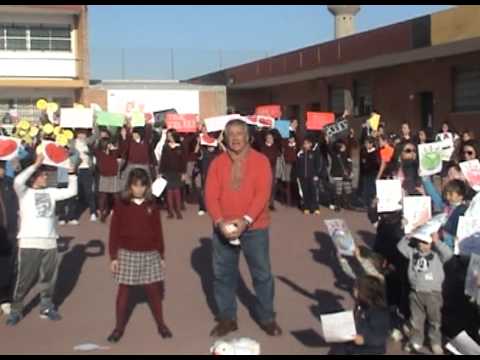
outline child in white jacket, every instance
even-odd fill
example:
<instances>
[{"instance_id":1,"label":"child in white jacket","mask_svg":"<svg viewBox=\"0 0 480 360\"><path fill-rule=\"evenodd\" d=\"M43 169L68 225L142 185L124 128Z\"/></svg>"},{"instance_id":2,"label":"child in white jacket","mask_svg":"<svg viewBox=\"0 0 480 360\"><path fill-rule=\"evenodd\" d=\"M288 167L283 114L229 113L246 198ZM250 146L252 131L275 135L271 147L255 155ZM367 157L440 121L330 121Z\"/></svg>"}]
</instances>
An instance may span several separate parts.
<instances>
[{"instance_id":1,"label":"child in white jacket","mask_svg":"<svg viewBox=\"0 0 480 360\"><path fill-rule=\"evenodd\" d=\"M76 196L77 192L77 177L72 169L70 169L67 189L47 188L47 173L40 168L43 161L43 155L37 155L36 163L26 169L15 178L14 187L18 197L20 212L20 230L18 236L19 246L18 259L18 271L16 283L14 289L11 311L7 320L7 326L14 326L22 319L23 301L38 277L42 288L41 294L40 317L56 321L61 319L52 302L57 270L57 240L56 219L55 212L56 202Z\"/></svg>"}]
</instances>

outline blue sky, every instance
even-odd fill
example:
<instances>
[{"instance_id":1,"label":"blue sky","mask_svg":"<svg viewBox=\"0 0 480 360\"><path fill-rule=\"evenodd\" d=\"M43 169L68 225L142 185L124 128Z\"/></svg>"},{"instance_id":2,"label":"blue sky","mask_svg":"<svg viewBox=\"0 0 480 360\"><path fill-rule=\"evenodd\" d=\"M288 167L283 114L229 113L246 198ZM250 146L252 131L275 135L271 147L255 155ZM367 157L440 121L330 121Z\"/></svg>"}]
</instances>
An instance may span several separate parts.
<instances>
[{"instance_id":1,"label":"blue sky","mask_svg":"<svg viewBox=\"0 0 480 360\"><path fill-rule=\"evenodd\" d=\"M89 5L91 78L100 79L172 79L184 79L276 54L333 39L333 17L324 5L166 5ZM356 18L357 31L364 31L446 9L449 5L364 5Z\"/></svg>"}]
</instances>

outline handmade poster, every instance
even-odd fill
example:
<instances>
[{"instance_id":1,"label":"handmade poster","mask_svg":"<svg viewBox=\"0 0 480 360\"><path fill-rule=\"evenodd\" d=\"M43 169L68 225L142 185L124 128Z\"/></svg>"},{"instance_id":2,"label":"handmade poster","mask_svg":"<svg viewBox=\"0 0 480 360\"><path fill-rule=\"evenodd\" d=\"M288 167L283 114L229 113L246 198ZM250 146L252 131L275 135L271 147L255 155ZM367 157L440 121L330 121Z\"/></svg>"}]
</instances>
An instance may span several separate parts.
<instances>
[{"instance_id":1,"label":"handmade poster","mask_svg":"<svg viewBox=\"0 0 480 360\"><path fill-rule=\"evenodd\" d=\"M277 120L275 123L275 127L279 132L283 139L288 139L290 136L290 121L288 120Z\"/></svg>"},{"instance_id":2,"label":"handmade poster","mask_svg":"<svg viewBox=\"0 0 480 360\"><path fill-rule=\"evenodd\" d=\"M165 123L166 117L167 114L170 113L177 114L178 112L174 108L160 111L153 112L154 122L154 127L159 128L163 127Z\"/></svg>"},{"instance_id":3,"label":"handmade poster","mask_svg":"<svg viewBox=\"0 0 480 360\"><path fill-rule=\"evenodd\" d=\"M367 120L370 127L372 129L375 131L377 131L380 124L381 117L380 115L376 113L372 113L372 116Z\"/></svg>"},{"instance_id":4,"label":"handmade poster","mask_svg":"<svg viewBox=\"0 0 480 360\"><path fill-rule=\"evenodd\" d=\"M457 229L457 236L459 240L460 241L478 232L480 232L480 218L477 218L469 216L460 216Z\"/></svg>"},{"instance_id":5,"label":"handmade poster","mask_svg":"<svg viewBox=\"0 0 480 360\"><path fill-rule=\"evenodd\" d=\"M353 311L345 311L337 313L325 315L321 315L321 321L322 333L324 338L327 343L340 343L352 341L356 337L357 333L354 318Z\"/></svg>"},{"instance_id":6,"label":"handmade poster","mask_svg":"<svg viewBox=\"0 0 480 360\"><path fill-rule=\"evenodd\" d=\"M257 127L264 128L274 128L275 126L276 121L275 120L273 117L260 115L256 115L256 123Z\"/></svg>"},{"instance_id":7,"label":"handmade poster","mask_svg":"<svg viewBox=\"0 0 480 360\"><path fill-rule=\"evenodd\" d=\"M280 118L282 115L281 106L279 105L266 105L262 106L257 106L256 108L255 115L260 115L270 117L272 117L276 119Z\"/></svg>"},{"instance_id":8,"label":"handmade poster","mask_svg":"<svg viewBox=\"0 0 480 360\"><path fill-rule=\"evenodd\" d=\"M218 147L218 140L213 137L210 136L210 135L202 133L201 135L200 133L200 144L206 146Z\"/></svg>"},{"instance_id":9,"label":"handmade poster","mask_svg":"<svg viewBox=\"0 0 480 360\"><path fill-rule=\"evenodd\" d=\"M353 256L355 249L355 244L353 236L345 221L342 219L332 219L330 220L326 220L324 221L330 236L332 239L340 255L349 256Z\"/></svg>"},{"instance_id":10,"label":"handmade poster","mask_svg":"<svg viewBox=\"0 0 480 360\"><path fill-rule=\"evenodd\" d=\"M442 141L437 142L440 143L442 147L442 160L445 161L450 161L452 156L455 149L454 143L453 139L449 138Z\"/></svg>"},{"instance_id":11,"label":"handmade poster","mask_svg":"<svg viewBox=\"0 0 480 360\"><path fill-rule=\"evenodd\" d=\"M441 227L445 224L448 218L446 214L442 213L435 216L426 223L415 229L410 235L412 237L430 243L432 242L432 234L433 234L439 231Z\"/></svg>"},{"instance_id":12,"label":"handmade poster","mask_svg":"<svg viewBox=\"0 0 480 360\"><path fill-rule=\"evenodd\" d=\"M196 133L198 130L198 120L199 116L196 114L178 114L168 113L166 116L166 125L168 129L174 129L180 133Z\"/></svg>"},{"instance_id":13,"label":"handmade poster","mask_svg":"<svg viewBox=\"0 0 480 360\"><path fill-rule=\"evenodd\" d=\"M476 254L471 254L465 282L465 295L470 297L472 299L478 304L480 303L480 256Z\"/></svg>"},{"instance_id":14,"label":"handmade poster","mask_svg":"<svg viewBox=\"0 0 480 360\"><path fill-rule=\"evenodd\" d=\"M74 128L89 129L93 127L93 109L89 108L62 108L60 114L60 124L62 128Z\"/></svg>"},{"instance_id":15,"label":"handmade poster","mask_svg":"<svg viewBox=\"0 0 480 360\"><path fill-rule=\"evenodd\" d=\"M0 161L9 161L17 157L21 141L20 139L11 137L4 136L0 136Z\"/></svg>"},{"instance_id":16,"label":"handmade poster","mask_svg":"<svg viewBox=\"0 0 480 360\"><path fill-rule=\"evenodd\" d=\"M125 122L125 116L122 114L118 113L102 112L97 112L96 115L96 121L97 125L101 126L116 127L123 127L123 126Z\"/></svg>"},{"instance_id":17,"label":"handmade poster","mask_svg":"<svg viewBox=\"0 0 480 360\"><path fill-rule=\"evenodd\" d=\"M240 119L246 122L246 118L238 114L229 114L231 115L227 115L214 117L204 119L204 122L207 129L207 132L211 133L212 132L223 131L229 121L237 119Z\"/></svg>"},{"instance_id":18,"label":"handmade poster","mask_svg":"<svg viewBox=\"0 0 480 360\"><path fill-rule=\"evenodd\" d=\"M477 159L476 159L468 161L462 162L459 164L463 174L472 188L476 191L480 191L480 161Z\"/></svg>"},{"instance_id":19,"label":"handmade poster","mask_svg":"<svg viewBox=\"0 0 480 360\"><path fill-rule=\"evenodd\" d=\"M63 168L71 168L71 163L69 157L69 153L67 149L63 146L59 145L52 141L42 141L42 145L44 158L43 164L46 165Z\"/></svg>"},{"instance_id":20,"label":"handmade poster","mask_svg":"<svg viewBox=\"0 0 480 360\"><path fill-rule=\"evenodd\" d=\"M307 130L323 130L325 126L335 123L335 114L333 113L311 112L307 112L307 121L306 126Z\"/></svg>"},{"instance_id":21,"label":"handmade poster","mask_svg":"<svg viewBox=\"0 0 480 360\"><path fill-rule=\"evenodd\" d=\"M422 144L418 145L419 159L419 176L429 176L437 174L441 172L442 168L442 163L443 145L439 142L434 143Z\"/></svg>"},{"instance_id":22,"label":"handmade poster","mask_svg":"<svg viewBox=\"0 0 480 360\"><path fill-rule=\"evenodd\" d=\"M376 187L378 202L377 209L378 213L391 212L397 211L402 209L402 189L400 180L376 180Z\"/></svg>"},{"instance_id":23,"label":"handmade poster","mask_svg":"<svg viewBox=\"0 0 480 360\"><path fill-rule=\"evenodd\" d=\"M407 196L403 198L403 216L406 221L405 228L405 233L410 234L413 230L426 223L432 218L432 211L431 198L428 196Z\"/></svg>"},{"instance_id":24,"label":"handmade poster","mask_svg":"<svg viewBox=\"0 0 480 360\"><path fill-rule=\"evenodd\" d=\"M472 356L475 355L480 355L480 346L468 335L466 331L463 331L458 335L446 345L446 349L451 353L455 355L468 355Z\"/></svg>"},{"instance_id":25,"label":"handmade poster","mask_svg":"<svg viewBox=\"0 0 480 360\"><path fill-rule=\"evenodd\" d=\"M134 127L145 127L146 121L146 114L143 113L138 111L133 111L131 117L131 126Z\"/></svg>"},{"instance_id":26,"label":"handmade poster","mask_svg":"<svg viewBox=\"0 0 480 360\"><path fill-rule=\"evenodd\" d=\"M326 134L331 140L331 141L335 141L339 139L348 135L349 126L348 119L344 119L329 125L328 125L324 127L324 130Z\"/></svg>"},{"instance_id":27,"label":"handmade poster","mask_svg":"<svg viewBox=\"0 0 480 360\"><path fill-rule=\"evenodd\" d=\"M167 180L162 177L158 177L152 184L152 193L155 197L159 198L164 191L167 185Z\"/></svg>"}]
</instances>

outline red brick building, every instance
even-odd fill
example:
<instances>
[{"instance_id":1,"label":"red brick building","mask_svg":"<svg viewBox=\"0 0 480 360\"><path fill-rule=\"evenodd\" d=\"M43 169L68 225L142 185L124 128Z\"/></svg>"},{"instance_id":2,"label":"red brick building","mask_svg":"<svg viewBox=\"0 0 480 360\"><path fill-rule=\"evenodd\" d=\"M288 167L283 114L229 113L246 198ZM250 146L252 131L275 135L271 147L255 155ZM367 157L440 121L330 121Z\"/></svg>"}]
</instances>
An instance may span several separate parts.
<instances>
[{"instance_id":1,"label":"red brick building","mask_svg":"<svg viewBox=\"0 0 480 360\"><path fill-rule=\"evenodd\" d=\"M480 5L460 6L441 12L342 38L191 79L194 84L226 84L228 105L243 113L251 113L258 104L281 104L284 110L284 117L303 119L305 112L309 110L331 111L342 114L345 107L346 94L350 93L353 99L354 127L360 126L361 120L373 110L379 112L386 123L388 131L398 131L401 122L408 121L417 129L431 126L436 132L444 121L448 121L459 131L466 129L480 131Z\"/></svg>"}]
</instances>

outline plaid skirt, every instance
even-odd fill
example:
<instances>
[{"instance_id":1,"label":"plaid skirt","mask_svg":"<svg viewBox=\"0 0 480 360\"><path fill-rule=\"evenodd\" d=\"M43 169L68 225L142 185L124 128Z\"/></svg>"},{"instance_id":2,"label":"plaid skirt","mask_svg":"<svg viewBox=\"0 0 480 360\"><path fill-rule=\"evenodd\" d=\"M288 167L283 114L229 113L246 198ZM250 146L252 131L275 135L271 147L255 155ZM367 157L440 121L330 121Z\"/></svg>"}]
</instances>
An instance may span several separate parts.
<instances>
[{"instance_id":1,"label":"plaid skirt","mask_svg":"<svg viewBox=\"0 0 480 360\"><path fill-rule=\"evenodd\" d=\"M165 277L165 269L162 263L160 255L158 251L149 251L145 252L135 251L131 251L120 249L118 253L118 258L119 268L118 272L114 274L114 279L118 284L134 286L137 285L144 285L164 281Z\"/></svg>"},{"instance_id":2,"label":"plaid skirt","mask_svg":"<svg viewBox=\"0 0 480 360\"><path fill-rule=\"evenodd\" d=\"M100 176L99 178L99 182L98 191L101 193L117 193L121 191L120 185L120 180L118 176Z\"/></svg>"}]
</instances>

